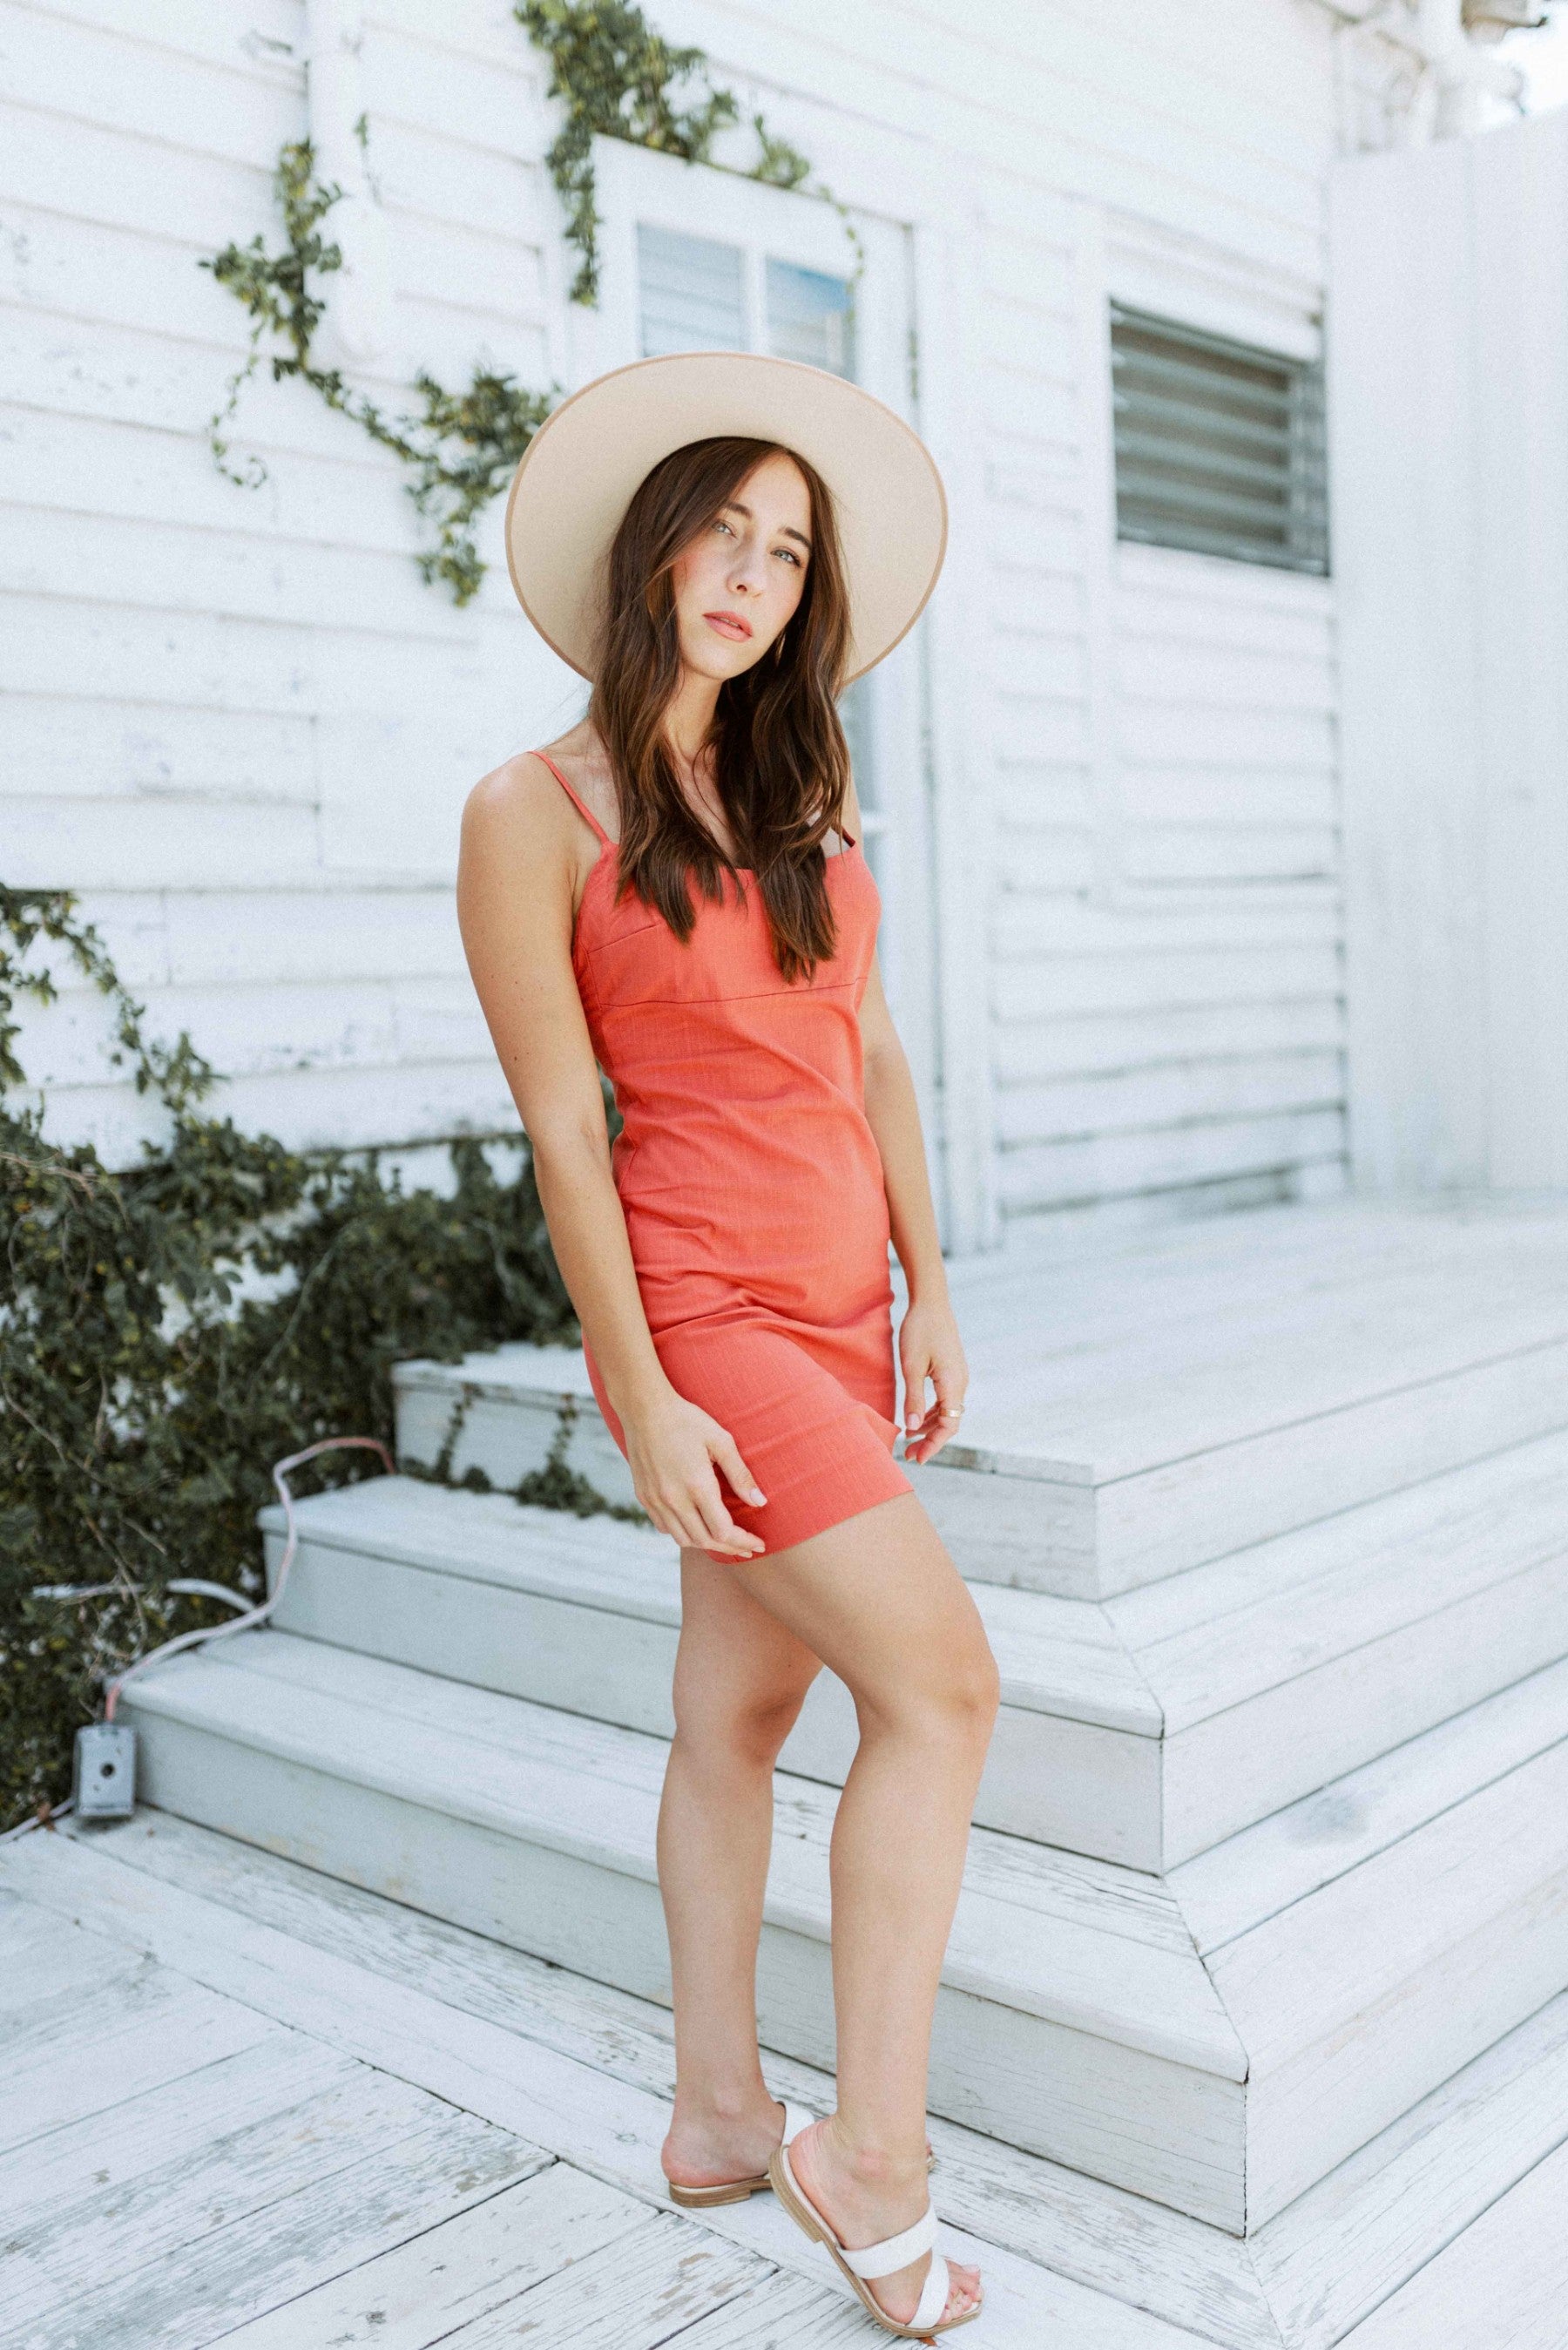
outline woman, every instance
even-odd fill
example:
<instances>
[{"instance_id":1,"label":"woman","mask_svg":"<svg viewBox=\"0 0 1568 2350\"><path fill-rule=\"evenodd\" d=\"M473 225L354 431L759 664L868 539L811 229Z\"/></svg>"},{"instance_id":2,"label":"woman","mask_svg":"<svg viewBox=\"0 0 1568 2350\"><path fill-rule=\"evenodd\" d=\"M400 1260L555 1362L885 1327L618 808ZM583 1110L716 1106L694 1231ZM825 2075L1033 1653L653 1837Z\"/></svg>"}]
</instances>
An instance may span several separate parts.
<instances>
[{"instance_id":1,"label":"woman","mask_svg":"<svg viewBox=\"0 0 1568 2350\"><path fill-rule=\"evenodd\" d=\"M906 1269L910 1302L898 1331L908 1461L936 1458L961 1416L967 1369L944 1279L914 1091L873 954L878 904L835 697L912 626L933 585L946 536L940 481L918 438L881 402L819 369L738 353L686 353L614 371L570 398L535 438L513 485L507 538L516 591L546 639L593 682L586 717L545 750L514 757L474 787L464 812L458 893L472 978L527 1133L556 1258L580 1318L592 1387L649 1517L680 1545L683 1615L657 1856L671 1954L678 2089L662 2162L675 2200L732 2200L769 2182L890 2332L921 2339L979 2314L979 2276L934 2252L923 2118L931 2016L998 1686L976 1607L898 1461L888 1237ZM823 1662L853 1693L861 1737L837 1809L831 1856L838 2109L793 2134L760 2071L754 1993L777 1754ZM596 1057L613 1083L624 1127L609 1150Z\"/></svg>"}]
</instances>

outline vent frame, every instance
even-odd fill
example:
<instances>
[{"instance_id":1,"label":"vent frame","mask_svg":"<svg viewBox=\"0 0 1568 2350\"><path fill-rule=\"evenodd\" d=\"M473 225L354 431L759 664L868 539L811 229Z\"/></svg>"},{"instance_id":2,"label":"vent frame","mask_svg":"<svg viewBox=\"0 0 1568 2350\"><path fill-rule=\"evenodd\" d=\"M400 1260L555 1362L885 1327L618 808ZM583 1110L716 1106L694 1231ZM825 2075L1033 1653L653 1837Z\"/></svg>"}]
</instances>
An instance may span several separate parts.
<instances>
[{"instance_id":1,"label":"vent frame","mask_svg":"<svg viewBox=\"0 0 1568 2350\"><path fill-rule=\"evenodd\" d=\"M1323 363L1215 333L1115 300L1109 306L1113 442L1117 538L1324 577L1330 573L1324 377Z\"/></svg>"}]
</instances>

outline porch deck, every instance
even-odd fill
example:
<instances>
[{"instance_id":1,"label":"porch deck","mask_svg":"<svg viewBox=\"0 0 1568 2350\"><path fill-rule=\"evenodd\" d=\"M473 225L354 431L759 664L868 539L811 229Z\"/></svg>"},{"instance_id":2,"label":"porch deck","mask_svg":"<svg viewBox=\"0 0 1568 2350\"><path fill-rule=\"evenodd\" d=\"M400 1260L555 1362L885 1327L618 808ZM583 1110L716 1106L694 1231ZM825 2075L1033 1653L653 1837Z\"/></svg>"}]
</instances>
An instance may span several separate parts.
<instances>
[{"instance_id":1,"label":"porch deck","mask_svg":"<svg viewBox=\"0 0 1568 2350\"><path fill-rule=\"evenodd\" d=\"M349 2350L539 2344L559 2350L838 2350L884 2340L767 2198L694 2220L664 2201L657 2161L673 2067L665 2011L169 1814L145 1811L125 1825L28 1836L0 1855L0 1936L5 2087L0 2096L0 2334L21 2350ZM1554 2219L1568 2190L1568 2147L1551 2145L1568 2112L1568 1998L1562 1998L1250 2243L938 2119L936 2198L957 2251L984 2263L989 2296L975 2350L1172 2350L1279 2345L1310 2312L1312 2337L1374 2350L1556 2350L1568 2284L1568 2243ZM1446 2148L1478 2109L1513 2141L1520 2175L1345 2335L1334 2319L1401 2265L1399 2212L1412 2190L1438 2202L1465 2191ZM774 2087L822 2106L829 2083L806 2065L773 2059Z\"/></svg>"}]
</instances>

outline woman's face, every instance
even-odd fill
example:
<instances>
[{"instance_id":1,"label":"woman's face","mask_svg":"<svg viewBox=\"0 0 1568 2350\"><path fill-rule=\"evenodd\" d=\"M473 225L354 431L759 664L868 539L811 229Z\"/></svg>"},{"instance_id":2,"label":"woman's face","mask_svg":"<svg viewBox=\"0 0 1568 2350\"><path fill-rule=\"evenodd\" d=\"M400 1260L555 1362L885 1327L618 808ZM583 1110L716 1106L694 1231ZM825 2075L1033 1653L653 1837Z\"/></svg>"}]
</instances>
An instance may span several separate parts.
<instances>
[{"instance_id":1,"label":"woman's face","mask_svg":"<svg viewBox=\"0 0 1568 2350\"><path fill-rule=\"evenodd\" d=\"M811 556L811 506L805 478L789 456L771 452L746 477L729 502L676 559L670 569L683 667L720 683L745 672L767 653L800 604Z\"/></svg>"}]
</instances>

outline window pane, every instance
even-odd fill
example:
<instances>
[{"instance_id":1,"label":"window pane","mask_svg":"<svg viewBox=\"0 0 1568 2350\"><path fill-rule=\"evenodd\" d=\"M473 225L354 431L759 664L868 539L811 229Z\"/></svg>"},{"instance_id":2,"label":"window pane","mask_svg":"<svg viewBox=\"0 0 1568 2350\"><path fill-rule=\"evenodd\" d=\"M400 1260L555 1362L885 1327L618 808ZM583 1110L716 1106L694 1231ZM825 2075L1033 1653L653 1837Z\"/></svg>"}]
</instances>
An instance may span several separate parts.
<instances>
[{"instance_id":1,"label":"window pane","mask_svg":"<svg viewBox=\"0 0 1568 2350\"><path fill-rule=\"evenodd\" d=\"M695 348L746 348L742 250L734 246L639 224L638 235L642 353L646 357Z\"/></svg>"},{"instance_id":2,"label":"window pane","mask_svg":"<svg viewBox=\"0 0 1568 2350\"><path fill-rule=\"evenodd\" d=\"M770 258L767 264L768 345L774 355L806 362L853 380L855 372L854 318L852 290L846 280Z\"/></svg>"},{"instance_id":3,"label":"window pane","mask_svg":"<svg viewBox=\"0 0 1568 2350\"><path fill-rule=\"evenodd\" d=\"M1113 305L1111 325L1118 536L1322 574L1328 569L1323 371L1319 366Z\"/></svg>"}]
</instances>

